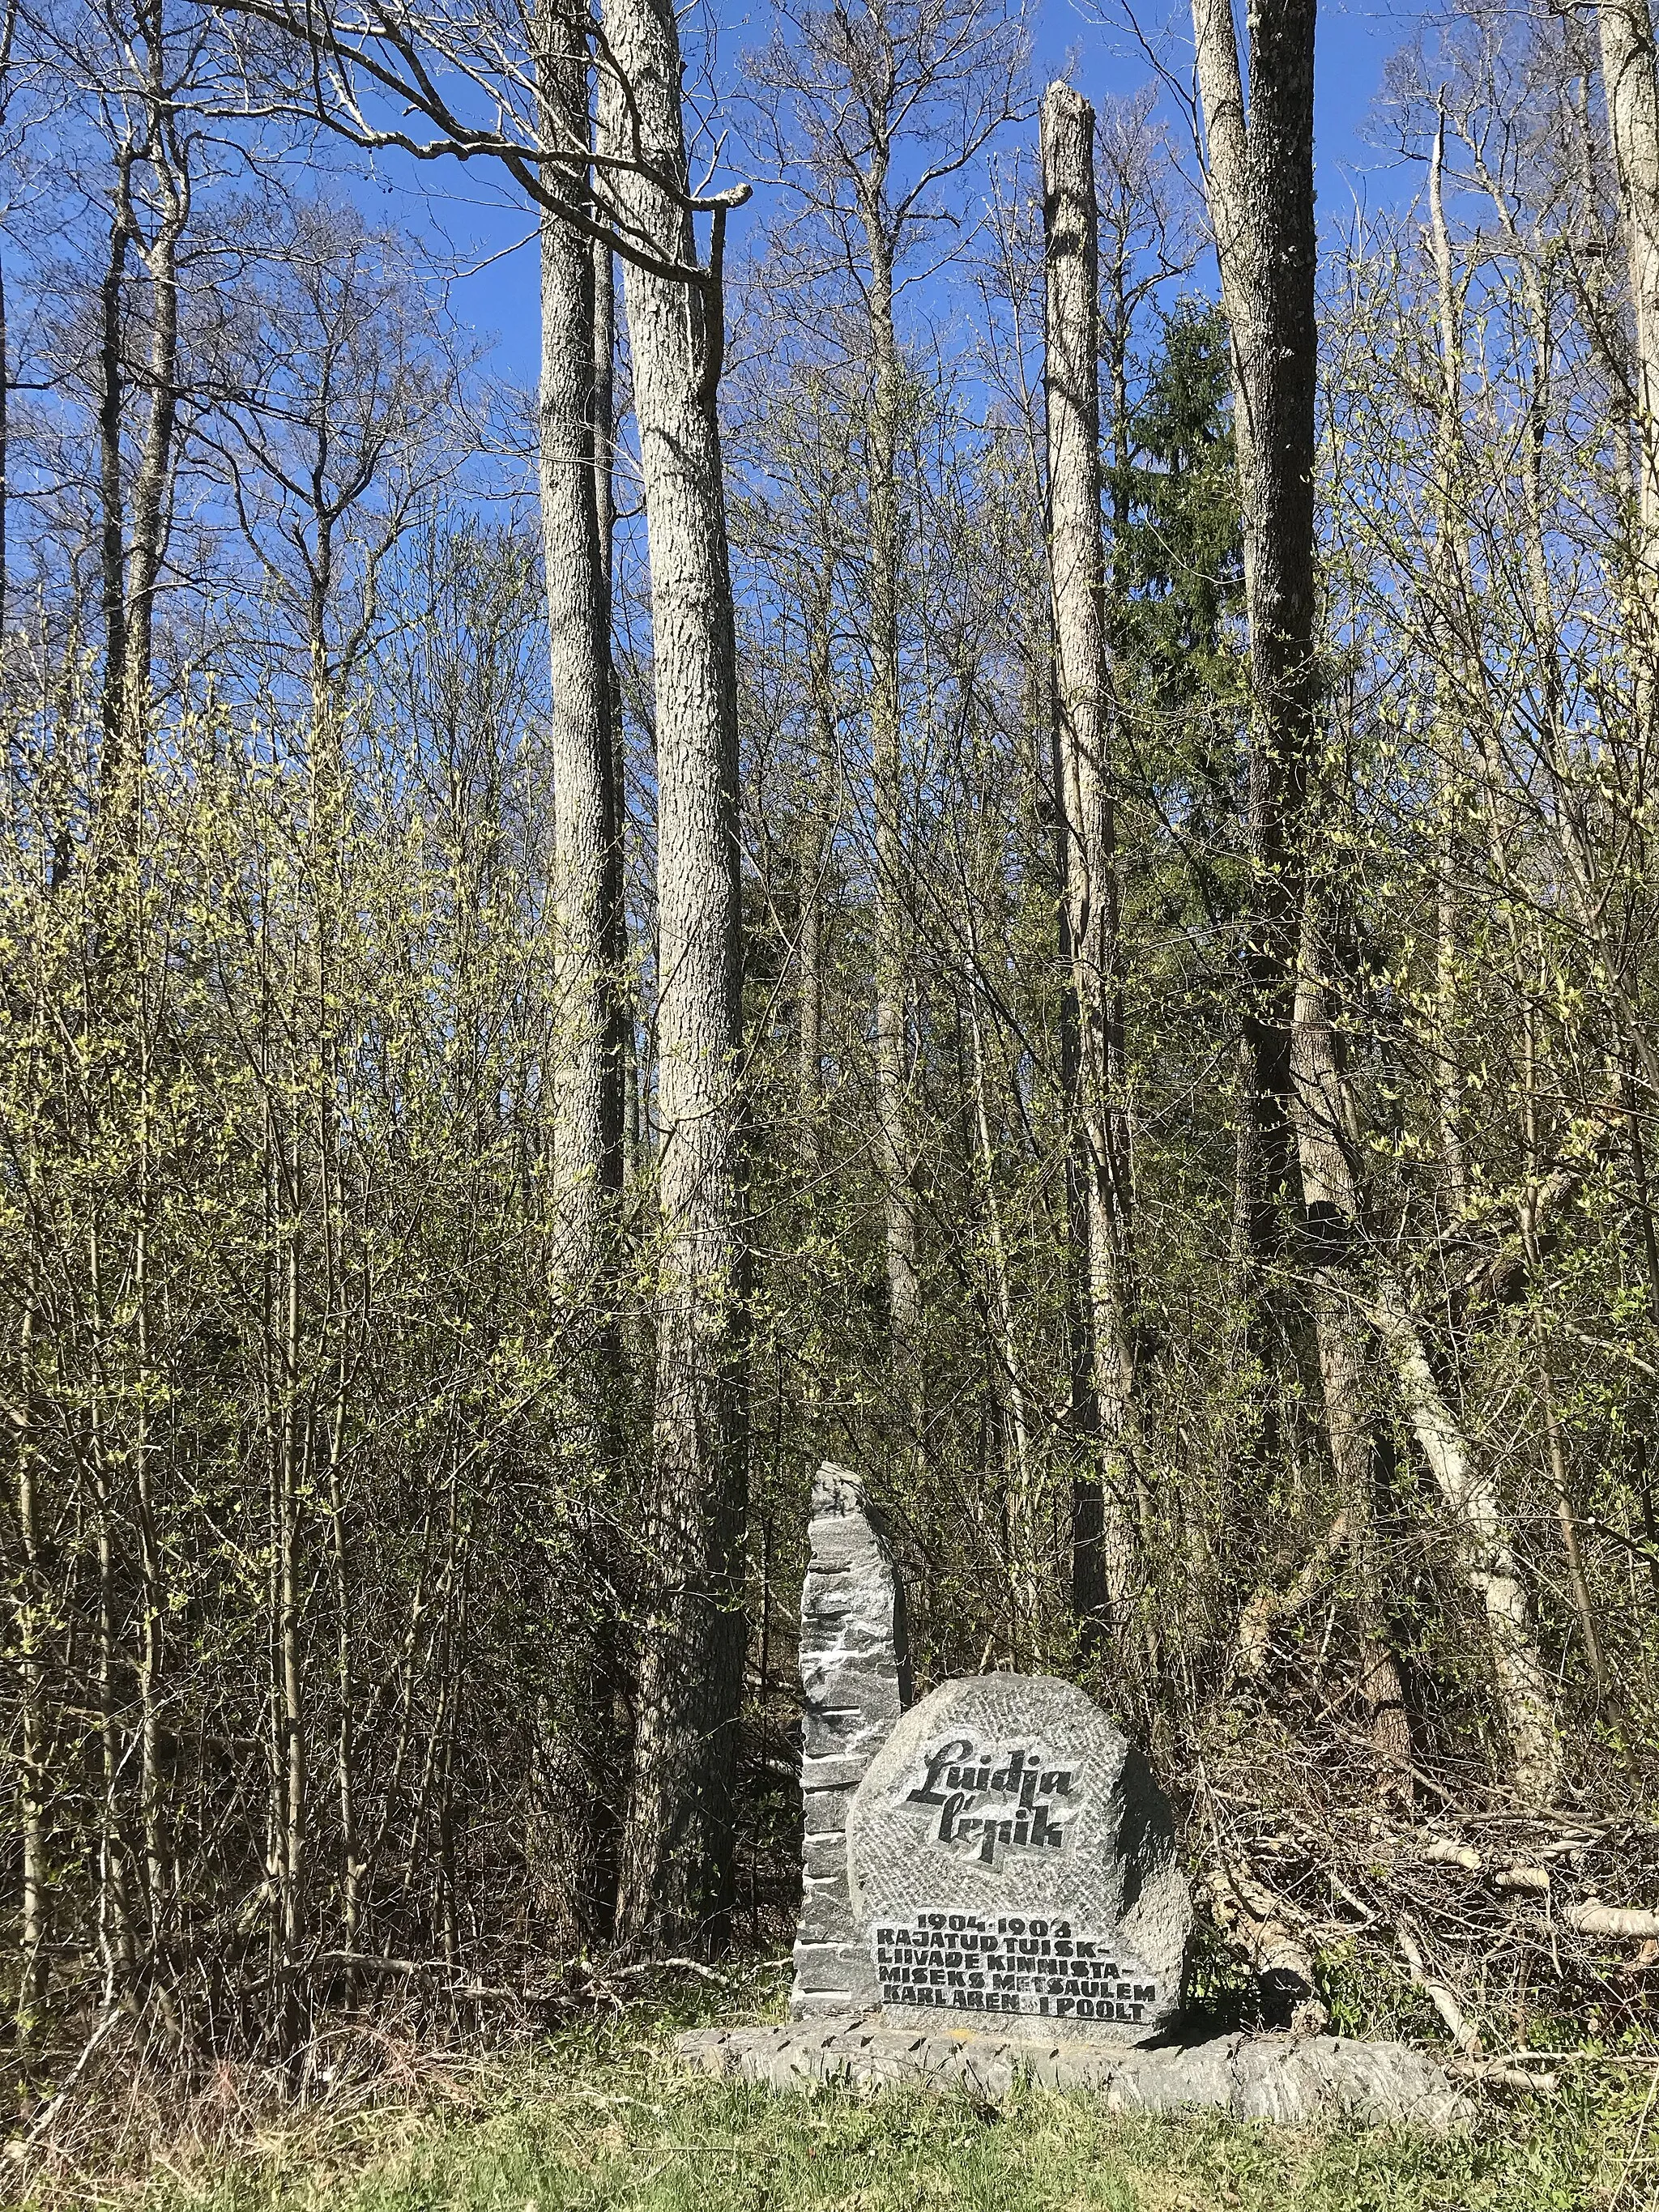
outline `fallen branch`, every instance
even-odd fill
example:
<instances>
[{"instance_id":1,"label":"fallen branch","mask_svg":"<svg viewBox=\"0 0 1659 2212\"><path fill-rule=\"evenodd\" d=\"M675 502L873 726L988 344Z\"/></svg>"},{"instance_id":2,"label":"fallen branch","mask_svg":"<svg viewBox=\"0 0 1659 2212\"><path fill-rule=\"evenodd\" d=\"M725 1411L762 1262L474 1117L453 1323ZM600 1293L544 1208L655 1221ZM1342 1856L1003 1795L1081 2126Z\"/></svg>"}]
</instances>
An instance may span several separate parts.
<instances>
[{"instance_id":1,"label":"fallen branch","mask_svg":"<svg viewBox=\"0 0 1659 2212\"><path fill-rule=\"evenodd\" d=\"M1396 1938L1413 1983L1429 1997L1455 2047L1470 2061L1479 2061L1482 2055L1480 2035L1467 2020L1450 1989L1427 1970L1420 1950L1409 1928L1403 1922L1396 1924Z\"/></svg>"},{"instance_id":2,"label":"fallen branch","mask_svg":"<svg viewBox=\"0 0 1659 2212\"><path fill-rule=\"evenodd\" d=\"M1349 1536L1349 1516L1346 1508L1337 1516L1288 1588L1281 1593L1270 1583L1263 1583L1252 1596L1240 1620L1231 1667L1233 1675L1249 1680L1259 1676L1267 1667L1273 1627L1304 1609L1327 1582Z\"/></svg>"},{"instance_id":3,"label":"fallen branch","mask_svg":"<svg viewBox=\"0 0 1659 2212\"><path fill-rule=\"evenodd\" d=\"M1422 1855L1424 1863L1455 1864L1472 1872L1481 1872L1484 1863L1481 1854L1473 1847L1452 1838L1440 1838L1431 1842Z\"/></svg>"},{"instance_id":4,"label":"fallen branch","mask_svg":"<svg viewBox=\"0 0 1659 2212\"><path fill-rule=\"evenodd\" d=\"M1493 1886L1499 1890L1520 1891L1538 1894L1547 1893L1553 1886L1549 1871L1540 1867L1518 1864L1495 1871L1492 1877Z\"/></svg>"},{"instance_id":5,"label":"fallen branch","mask_svg":"<svg viewBox=\"0 0 1659 2212\"><path fill-rule=\"evenodd\" d=\"M1254 1970L1266 2015L1302 2032L1318 2032L1328 2024L1329 2014L1316 1991L1316 1968L1310 1948L1290 1923L1298 1917L1294 1908L1271 1895L1247 1870L1222 1863L1207 1883L1214 1922Z\"/></svg>"},{"instance_id":6,"label":"fallen branch","mask_svg":"<svg viewBox=\"0 0 1659 2212\"><path fill-rule=\"evenodd\" d=\"M1559 1917L1564 1924L1583 1934L1644 1939L1659 1938L1659 1912L1633 1908L1612 1906L1595 1902L1572 1903L1563 1908Z\"/></svg>"},{"instance_id":7,"label":"fallen branch","mask_svg":"<svg viewBox=\"0 0 1659 2212\"><path fill-rule=\"evenodd\" d=\"M646 1960L605 1970L603 1978L608 1981L636 1977L672 1969L689 1972L710 1983L724 1984L735 1978L732 1975L685 1957L669 1957L665 1959Z\"/></svg>"},{"instance_id":8,"label":"fallen branch","mask_svg":"<svg viewBox=\"0 0 1659 2212\"><path fill-rule=\"evenodd\" d=\"M1550 2094L1559 2087L1560 2075L1553 2071L1534 2073L1512 2064L1502 2057L1474 2061L1452 2062L1447 2070L1455 2077L1471 2080L1486 2085L1504 2087L1531 2094Z\"/></svg>"}]
</instances>

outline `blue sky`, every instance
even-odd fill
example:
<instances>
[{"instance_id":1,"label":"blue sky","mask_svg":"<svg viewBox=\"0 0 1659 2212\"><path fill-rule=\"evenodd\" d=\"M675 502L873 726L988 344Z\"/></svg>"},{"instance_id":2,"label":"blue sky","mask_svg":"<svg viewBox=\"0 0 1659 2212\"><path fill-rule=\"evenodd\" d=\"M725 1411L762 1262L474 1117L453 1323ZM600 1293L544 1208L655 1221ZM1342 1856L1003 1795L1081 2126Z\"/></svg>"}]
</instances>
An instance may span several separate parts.
<instances>
[{"instance_id":1,"label":"blue sky","mask_svg":"<svg viewBox=\"0 0 1659 2212\"><path fill-rule=\"evenodd\" d=\"M1316 153L1322 214L1346 217L1356 194L1370 208L1386 206L1416 192L1421 176L1391 167L1361 135L1389 57L1413 36L1416 10L1383 0L1322 0L1317 32ZM531 228L521 205L506 205L486 177L447 166L422 173L412 186L463 266L499 256L455 289L453 305L481 339L493 343L492 359L499 371L527 385L536 374L537 260L532 246L508 251ZM1039 86L1073 60L1073 80L1091 98L1132 93L1147 82L1151 70L1127 33L1109 27L1116 0L1036 0L1035 71ZM721 60L727 70L764 36L764 9L752 6L726 15L719 0L712 0L722 22ZM1176 36L1189 20L1180 9L1170 19ZM1180 66L1183 57L1172 47L1172 65Z\"/></svg>"}]
</instances>

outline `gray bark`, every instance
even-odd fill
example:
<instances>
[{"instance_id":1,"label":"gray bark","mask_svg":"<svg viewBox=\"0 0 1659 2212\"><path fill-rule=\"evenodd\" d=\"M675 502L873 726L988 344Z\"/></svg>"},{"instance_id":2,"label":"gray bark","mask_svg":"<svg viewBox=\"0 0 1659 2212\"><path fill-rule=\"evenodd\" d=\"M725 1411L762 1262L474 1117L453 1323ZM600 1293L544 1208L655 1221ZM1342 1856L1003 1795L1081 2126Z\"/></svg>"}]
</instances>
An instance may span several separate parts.
<instances>
[{"instance_id":1,"label":"gray bark","mask_svg":"<svg viewBox=\"0 0 1659 2212\"><path fill-rule=\"evenodd\" d=\"M899 584L897 458L902 370L893 319L894 246L884 204L887 154L884 141L860 181L860 201L869 261L868 302L874 385L867 447L871 555L870 590L872 766L877 867L876 1042L877 1100L884 1195L889 1316L896 1350L902 1358L912 1345L920 1316L915 1211L910 1178L907 1088L908 1073L903 823L903 775L900 720L897 611Z\"/></svg>"},{"instance_id":2,"label":"gray bark","mask_svg":"<svg viewBox=\"0 0 1659 2212\"><path fill-rule=\"evenodd\" d=\"M1316 350L1312 131L1315 0L1251 10L1248 112L1229 0L1192 0L1195 51L1208 160L1207 198L1231 335L1252 692L1248 830L1255 889L1241 1012L1237 1249L1242 1273L1277 1243L1279 1194L1288 1170L1291 1028L1300 915L1301 838L1319 686L1314 649L1313 448Z\"/></svg>"},{"instance_id":3,"label":"gray bark","mask_svg":"<svg viewBox=\"0 0 1659 2212\"><path fill-rule=\"evenodd\" d=\"M1075 1046L1073 1111L1083 1189L1093 1407L1101 1447L1100 1475L1074 1502L1073 1605L1085 1619L1107 1608L1121 1632L1131 1602L1133 1554L1131 1458L1133 1379L1128 1152L1121 1090L1121 952L1114 817L1108 768L1113 713L1105 625L1105 575L1099 451L1097 216L1094 173L1094 110L1069 86L1050 86L1042 112L1047 307L1045 372L1048 431L1049 552L1060 743L1060 825Z\"/></svg>"},{"instance_id":4,"label":"gray bark","mask_svg":"<svg viewBox=\"0 0 1659 2212\"><path fill-rule=\"evenodd\" d=\"M1346 1103L1331 1027L1319 936L1311 905L1302 953L1296 1024L1297 1129L1306 1217L1314 1250L1316 1316L1332 1453L1358 1540L1364 1543L1372 1485L1356 1323L1368 1319L1392 1370L1398 1399L1451 1522L1468 1586L1485 1615L1501 1715L1510 1740L1516 1782L1527 1798L1547 1802L1559 1774L1559 1750L1547 1680L1536 1646L1528 1603L1496 1490L1437 1381L1423 1334L1398 1271L1372 1239L1362 1261L1364 1231L1360 1182L1349 1148ZM1395 1662L1378 1629L1366 1619L1377 1577L1361 1557L1359 1575L1367 1682L1377 1749L1395 1765L1409 1753Z\"/></svg>"},{"instance_id":5,"label":"gray bark","mask_svg":"<svg viewBox=\"0 0 1659 2212\"><path fill-rule=\"evenodd\" d=\"M742 1654L741 1538L746 1491L742 1374L744 1259L740 1219L739 1041L740 984L735 654L716 397L721 340L717 247L709 280L692 284L629 264L625 285L651 567L657 734L659 1255L653 1463L647 1526L650 1589L639 1686L635 1756L619 1906L619 1930L635 1945L680 1942L717 1932L730 1899L732 1786ZM606 33L630 94L627 147L646 165L617 179L625 216L660 252L683 264L693 258L676 19L669 0L611 0Z\"/></svg>"},{"instance_id":6,"label":"gray bark","mask_svg":"<svg viewBox=\"0 0 1659 2212\"><path fill-rule=\"evenodd\" d=\"M562 1046L557 1066L553 1119L555 1267L568 1297L599 1306L613 1230L612 1200L618 1182L620 1114L613 1033L619 962L621 909L616 780L611 716L606 563L599 517L593 256L586 240L546 211L541 222L542 346L539 405L540 489L550 640L550 745L555 802L551 886ZM547 10L539 77L551 137L586 136L588 74L585 33L571 8L563 4Z\"/></svg>"},{"instance_id":7,"label":"gray bark","mask_svg":"<svg viewBox=\"0 0 1659 2212\"><path fill-rule=\"evenodd\" d=\"M602 528L601 471L608 481L608 425L600 426L593 250L578 232L544 210L541 223L542 351L539 400L540 494L550 649L553 840L550 879L561 1036L552 1074L550 1223L554 1279L569 1344L567 1434L572 1464L560 1497L559 1569L574 1599L536 1625L540 1657L530 1842L533 1869L549 1923L573 1948L606 1930L614 1901L616 1805L605 1799L615 1650L615 1520L619 1461L616 1246L621 1154L621 1098L617 1028L623 929L609 645L607 534ZM539 21L538 87L550 141L580 144L587 134L589 70L585 13L556 0ZM586 179L573 162L563 182L579 201Z\"/></svg>"},{"instance_id":8,"label":"gray bark","mask_svg":"<svg viewBox=\"0 0 1659 2212\"><path fill-rule=\"evenodd\" d=\"M1641 556L1650 579L1659 557L1659 88L1656 85L1655 42L1649 0L1598 0L1597 12L1604 90L1616 167L1636 336L1636 390L1639 459L1638 474Z\"/></svg>"}]
</instances>

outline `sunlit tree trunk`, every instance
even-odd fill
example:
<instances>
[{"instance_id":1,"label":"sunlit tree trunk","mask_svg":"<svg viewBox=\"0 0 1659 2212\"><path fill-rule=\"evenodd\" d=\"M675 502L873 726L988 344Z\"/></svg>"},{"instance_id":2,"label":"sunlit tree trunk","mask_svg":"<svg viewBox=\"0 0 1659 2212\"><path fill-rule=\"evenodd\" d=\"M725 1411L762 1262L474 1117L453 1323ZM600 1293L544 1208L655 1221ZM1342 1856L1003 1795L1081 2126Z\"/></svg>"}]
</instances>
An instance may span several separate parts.
<instances>
[{"instance_id":1,"label":"sunlit tree trunk","mask_svg":"<svg viewBox=\"0 0 1659 2212\"><path fill-rule=\"evenodd\" d=\"M1436 1115L1447 1200L1453 1213L1461 1213L1468 1200L1462 1128L1462 1071L1458 1043L1461 1012L1459 907L1455 874L1458 816L1463 796L1463 733L1472 653L1467 628L1471 616L1464 538L1462 404L1463 379L1462 290L1458 285L1443 204L1444 116L1437 123L1431 160L1429 192L1431 240L1436 273L1441 380L1437 407L1434 495L1433 617L1447 641L1434 666L1437 807L1436 968L1431 1044Z\"/></svg>"},{"instance_id":2,"label":"sunlit tree trunk","mask_svg":"<svg viewBox=\"0 0 1659 2212\"><path fill-rule=\"evenodd\" d=\"M1638 453L1638 490L1642 563L1647 573L1650 605L1659 558L1659 86L1656 86L1656 50L1649 0L1598 0L1597 13L1604 90L1617 172L1629 286L1635 321Z\"/></svg>"},{"instance_id":3,"label":"sunlit tree trunk","mask_svg":"<svg viewBox=\"0 0 1659 2212\"><path fill-rule=\"evenodd\" d=\"M150 291L151 335L147 374L149 410L132 489L125 670L126 711L131 730L141 732L149 709L156 596L167 547L178 428L180 316L179 252L191 213L191 178L176 146L162 85L161 44L158 37L151 56L150 157L160 208L154 236L143 252Z\"/></svg>"},{"instance_id":4,"label":"sunlit tree trunk","mask_svg":"<svg viewBox=\"0 0 1659 2212\"><path fill-rule=\"evenodd\" d=\"M1254 887L1242 1005L1236 1227L1241 1292L1250 1294L1249 1273L1277 1242L1281 1198L1290 1164L1291 1028L1300 914L1301 844L1319 682L1314 652L1313 441L1316 352L1312 158L1315 0L1251 11L1248 112L1231 9L1225 0L1192 0L1195 52L1208 159L1207 198L1231 336L1251 682L1248 830Z\"/></svg>"},{"instance_id":5,"label":"sunlit tree trunk","mask_svg":"<svg viewBox=\"0 0 1659 2212\"><path fill-rule=\"evenodd\" d=\"M860 182L860 200L868 258L867 298L873 386L867 439L870 536L871 744L876 861L876 1085L884 1206L889 1316L896 1358L908 1369L915 1357L915 1337L920 1316L916 1224L908 1127L908 995L903 771L898 656L899 539L897 465L902 370L893 313L893 245L884 207L887 161L880 155Z\"/></svg>"},{"instance_id":6,"label":"sunlit tree trunk","mask_svg":"<svg viewBox=\"0 0 1659 2212\"><path fill-rule=\"evenodd\" d=\"M1052 85L1043 102L1042 130L1047 273L1046 369L1050 564L1060 746L1060 800L1067 949L1076 1042L1072 1133L1084 1192L1093 1403L1099 1428L1100 1470L1078 1486L1073 1542L1073 1605L1085 1622L1109 1616L1125 1662L1133 1579L1133 1359L1128 1143L1122 1096L1121 981L1115 828L1108 757L1113 722L1107 647L1099 445L1099 308L1092 108L1068 86Z\"/></svg>"},{"instance_id":7,"label":"sunlit tree trunk","mask_svg":"<svg viewBox=\"0 0 1659 2212\"><path fill-rule=\"evenodd\" d=\"M722 343L718 250L702 283L628 264L625 292L648 534L656 701L659 1254L655 1310L657 1353L653 1481L646 1531L648 1575L634 1770L619 1906L620 1932L635 1945L684 1942L718 1932L731 1902L733 1766L743 1649L741 1543L746 1488L742 1358L745 1284L739 1096L740 967L734 635L716 400ZM606 33L631 95L630 127L647 170L620 176L616 188L637 232L682 266L693 261L676 15L667 0L611 0Z\"/></svg>"},{"instance_id":8,"label":"sunlit tree trunk","mask_svg":"<svg viewBox=\"0 0 1659 2212\"><path fill-rule=\"evenodd\" d=\"M538 1693L531 1838L532 1869L557 1936L574 1947L607 1929L615 1902L611 1821L618 1814L609 1738L617 1651L615 1532L620 1474L617 1244L622 1128L617 1024L623 947L620 853L609 643L609 419L600 422L594 247L574 227L544 210L541 224L542 346L539 406L540 496L550 660L550 739L554 815L550 878L558 1036L551 1109L552 1262L570 1387L562 1413L568 1451L558 1498L544 1618L526 1624ZM590 130L586 14L562 0L550 0L542 16L538 84L549 139L583 148ZM574 159L559 167L564 188L579 204L586 196L585 167Z\"/></svg>"}]
</instances>

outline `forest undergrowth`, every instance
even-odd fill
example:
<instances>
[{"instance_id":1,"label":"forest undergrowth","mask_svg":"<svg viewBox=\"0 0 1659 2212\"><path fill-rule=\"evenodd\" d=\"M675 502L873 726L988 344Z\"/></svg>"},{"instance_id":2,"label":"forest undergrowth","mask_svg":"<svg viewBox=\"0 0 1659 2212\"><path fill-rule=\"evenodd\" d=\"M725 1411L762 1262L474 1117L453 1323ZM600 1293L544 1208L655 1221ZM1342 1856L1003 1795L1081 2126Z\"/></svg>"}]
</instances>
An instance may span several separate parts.
<instances>
[{"instance_id":1,"label":"forest undergrowth","mask_svg":"<svg viewBox=\"0 0 1659 2212\"><path fill-rule=\"evenodd\" d=\"M1316 0L1191 10L1191 63L1116 93L1103 40L1045 90L1023 0L772 0L750 24L638 0L414 9L305 0L49 0L0 9L0 2057L16 2178L35 2200L421 2204L917 2203L1640 2203L1659 2103L1659 83L1649 0L1426 12L1386 69L1367 130L1412 192L1337 225L1314 193ZM1077 1681L1141 1745L1176 1804L1200 1910L1192 1993L1200 2022L1403 2035L1443 2054L1494 2118L1446 2150L1153 2127L1034 2097L1006 2121L903 2100L771 2107L671 2073L661 1978L711 2004L772 2003L799 1894L799 1615L809 1486L824 1460L857 1470L892 1538L918 1690L995 1668ZM528 381L486 368L445 235L487 172L539 264L499 263L541 341ZM384 212L374 112L403 100L432 139Z\"/></svg>"}]
</instances>

